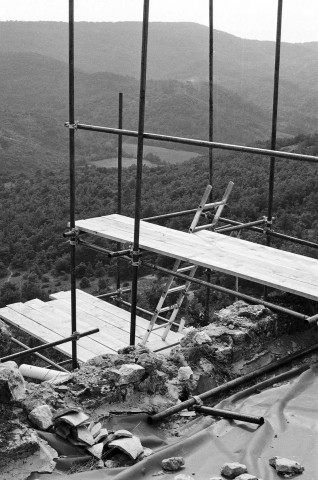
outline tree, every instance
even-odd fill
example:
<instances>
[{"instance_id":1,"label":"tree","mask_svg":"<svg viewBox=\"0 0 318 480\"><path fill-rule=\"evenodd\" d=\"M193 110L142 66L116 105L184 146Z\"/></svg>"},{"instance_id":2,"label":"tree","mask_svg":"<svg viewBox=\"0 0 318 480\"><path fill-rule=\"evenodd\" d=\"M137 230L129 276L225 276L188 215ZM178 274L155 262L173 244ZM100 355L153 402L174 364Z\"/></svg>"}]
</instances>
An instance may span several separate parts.
<instances>
[{"instance_id":1,"label":"tree","mask_svg":"<svg viewBox=\"0 0 318 480\"><path fill-rule=\"evenodd\" d=\"M91 285L89 279L87 277L83 277L80 282L79 286L84 289L89 288Z\"/></svg>"},{"instance_id":2,"label":"tree","mask_svg":"<svg viewBox=\"0 0 318 480\"><path fill-rule=\"evenodd\" d=\"M7 283L4 283L0 290L0 306L3 307L10 304L20 301L20 293L17 287L14 283L10 282L5 282Z\"/></svg>"}]
</instances>

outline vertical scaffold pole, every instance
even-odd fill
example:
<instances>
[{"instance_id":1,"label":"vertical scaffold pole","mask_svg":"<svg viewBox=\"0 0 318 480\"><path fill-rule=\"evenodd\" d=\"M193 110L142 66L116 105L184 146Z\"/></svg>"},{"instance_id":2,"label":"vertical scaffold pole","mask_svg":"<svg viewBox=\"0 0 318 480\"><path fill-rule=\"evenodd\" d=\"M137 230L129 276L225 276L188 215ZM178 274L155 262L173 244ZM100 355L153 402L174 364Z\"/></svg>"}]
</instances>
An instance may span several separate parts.
<instances>
[{"instance_id":1,"label":"vertical scaffold pole","mask_svg":"<svg viewBox=\"0 0 318 480\"><path fill-rule=\"evenodd\" d=\"M277 19L276 37L275 54L274 88L273 95L272 125L271 140L271 149L276 150L277 123L278 105L279 82L280 62L281 39L282 21L282 14L283 0L278 0ZM270 159L269 185L268 202L267 225L271 230L273 206L274 191L275 169L275 158L273 155ZM267 233L266 240L266 246L271 246L271 236ZM267 298L268 288L264 287L264 297Z\"/></svg>"},{"instance_id":2,"label":"vertical scaffold pole","mask_svg":"<svg viewBox=\"0 0 318 480\"><path fill-rule=\"evenodd\" d=\"M213 119L214 115L213 106L214 108L213 99L213 51L214 47L213 24L213 0L209 0L209 141L212 142L213 140ZM214 201L213 200L213 149L209 147L209 183L212 187L210 194L210 202ZM209 309L210 299L210 290L208 287L206 290L206 295L205 316L207 322L210 314L210 307ZM211 284L211 272L207 269L207 282Z\"/></svg>"},{"instance_id":3,"label":"vertical scaffold pole","mask_svg":"<svg viewBox=\"0 0 318 480\"><path fill-rule=\"evenodd\" d=\"M117 207L117 213L120 214L122 213L122 136L120 133L118 136L118 185L117 192L118 190ZM118 128L121 129L123 128L123 93L119 93L119 100L118 123ZM120 289L121 284L120 271L120 261L118 257L117 262L117 289ZM121 244L117 242L117 250L120 250Z\"/></svg>"},{"instance_id":4,"label":"vertical scaffold pole","mask_svg":"<svg viewBox=\"0 0 318 480\"><path fill-rule=\"evenodd\" d=\"M69 124L71 128L69 128L69 160L70 182L70 228L72 231L75 227L75 129L73 128L75 123L74 108L74 0L69 0ZM70 243L71 277L71 326L72 334L76 331L77 327L76 323L76 277L75 273L76 249L75 241L73 238ZM76 340L72 340L72 367L73 369L77 368L77 344Z\"/></svg>"},{"instance_id":5,"label":"vertical scaffold pole","mask_svg":"<svg viewBox=\"0 0 318 480\"><path fill-rule=\"evenodd\" d=\"M278 0L277 21L276 39L275 58L274 88L273 97L272 125L271 142L271 149L274 150L276 149L277 121L278 105L279 82L280 60L281 41L282 19L282 14L283 0ZM269 227L272 220L273 203L274 187L275 163L275 157L273 156L270 160L269 188L268 215ZM267 244L269 247L271 238L270 235L267 235Z\"/></svg>"},{"instance_id":6,"label":"vertical scaffold pole","mask_svg":"<svg viewBox=\"0 0 318 480\"><path fill-rule=\"evenodd\" d=\"M139 113L138 134L137 161L135 208L134 237L132 259L132 276L131 315L130 344L135 345L136 316L137 296L139 259L140 255L139 248L140 221L141 215L141 201L142 179L143 146L144 142L144 130L145 108L146 86L148 36L149 14L149 0L144 0L143 15L142 38L141 68L140 81Z\"/></svg>"}]
</instances>

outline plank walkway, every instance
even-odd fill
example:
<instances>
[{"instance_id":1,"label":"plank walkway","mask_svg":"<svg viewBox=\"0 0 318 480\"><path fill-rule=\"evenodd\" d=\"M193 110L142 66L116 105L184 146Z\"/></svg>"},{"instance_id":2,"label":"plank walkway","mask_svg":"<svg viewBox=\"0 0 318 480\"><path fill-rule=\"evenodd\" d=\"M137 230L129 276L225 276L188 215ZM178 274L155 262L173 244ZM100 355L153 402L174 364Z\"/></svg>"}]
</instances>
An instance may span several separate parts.
<instances>
[{"instance_id":1,"label":"plank walkway","mask_svg":"<svg viewBox=\"0 0 318 480\"><path fill-rule=\"evenodd\" d=\"M149 251L170 257L187 261L193 264L239 277L314 300L318 301L318 260L231 237L205 230L190 234L165 227L141 221L140 230L140 248ZM134 219L116 214L76 221L76 227L82 232L124 243L133 243Z\"/></svg>"},{"instance_id":2,"label":"plank walkway","mask_svg":"<svg viewBox=\"0 0 318 480\"><path fill-rule=\"evenodd\" d=\"M130 313L114 305L92 296L78 289L76 293L77 309L77 332L83 332L95 328L100 328L99 332L87 337L81 338L78 342L78 361L84 362L98 355L110 353L115 354L119 349L129 345L130 319ZM0 318L9 324L15 326L43 342L52 342L66 337L71 334L71 292L59 292L50 296L53 300L46 302L36 299L23 303L15 303L0 309ZM152 332L147 347L153 351L177 343L183 335L179 333L170 332L167 341L163 341L158 332ZM150 322L138 316L136 320L136 344L141 341ZM61 353L71 356L71 341L56 347ZM169 352L169 347L161 353Z\"/></svg>"}]
</instances>

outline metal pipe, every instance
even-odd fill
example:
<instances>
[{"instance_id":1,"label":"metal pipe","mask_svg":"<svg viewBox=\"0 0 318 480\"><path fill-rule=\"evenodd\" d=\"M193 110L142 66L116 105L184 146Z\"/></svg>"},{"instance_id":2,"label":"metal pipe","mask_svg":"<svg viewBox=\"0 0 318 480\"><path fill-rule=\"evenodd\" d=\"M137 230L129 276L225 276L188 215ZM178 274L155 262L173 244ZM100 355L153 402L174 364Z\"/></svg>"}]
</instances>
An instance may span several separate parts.
<instances>
[{"instance_id":1,"label":"metal pipe","mask_svg":"<svg viewBox=\"0 0 318 480\"><path fill-rule=\"evenodd\" d=\"M45 349L54 347L58 345L66 343L70 341L73 342L77 342L78 339L83 337L89 335L99 332L99 328L97 328L81 333L75 332L70 336L63 339L48 343L32 348L26 351L20 352L3 357L0 359L0 363L1 363L31 354L32 353L40 351Z\"/></svg>"},{"instance_id":2,"label":"metal pipe","mask_svg":"<svg viewBox=\"0 0 318 480\"><path fill-rule=\"evenodd\" d=\"M131 314L130 345L135 345L136 317L137 294L138 286L138 278L139 262L140 258L139 253L139 242L141 210L142 171L143 163L144 128L146 91L147 69L148 26L149 22L149 0L144 0L142 34L141 70L140 77L139 115L138 130L137 159L136 188L135 201L134 234L132 258L132 287L131 304L132 302Z\"/></svg>"},{"instance_id":3,"label":"metal pipe","mask_svg":"<svg viewBox=\"0 0 318 480\"><path fill-rule=\"evenodd\" d=\"M143 218L142 220L145 221L149 221L165 219L173 218L179 216L184 216L195 213L197 212L197 208L193 209L176 212L173 212L166 214ZM223 202L219 201L221 202L215 202L212 206L208 204L203 207L202 211L206 212L207 211L213 210L213 208L221 204Z\"/></svg>"},{"instance_id":4,"label":"metal pipe","mask_svg":"<svg viewBox=\"0 0 318 480\"><path fill-rule=\"evenodd\" d=\"M96 251L102 253L106 254L107 256L111 258L118 257L130 254L132 250L128 249L127 249L119 251L112 251L105 248L91 243L81 239L78 239L77 242L79 244Z\"/></svg>"},{"instance_id":5,"label":"metal pipe","mask_svg":"<svg viewBox=\"0 0 318 480\"><path fill-rule=\"evenodd\" d=\"M318 244L307 240L301 239L277 232L271 230L271 231L266 232L271 236L283 239L285 239L292 242L293 243L297 243L301 245L304 245L309 247L318 249Z\"/></svg>"},{"instance_id":6,"label":"metal pipe","mask_svg":"<svg viewBox=\"0 0 318 480\"><path fill-rule=\"evenodd\" d=\"M306 318L304 321L304 322L306 325L310 325L318 322L318 314L315 315L311 317Z\"/></svg>"},{"instance_id":7,"label":"metal pipe","mask_svg":"<svg viewBox=\"0 0 318 480\"><path fill-rule=\"evenodd\" d=\"M283 0L278 0L277 19L276 39L275 54L275 61L274 84L273 99L272 122L271 145L271 150L275 150L276 148L277 125L278 105L279 81L280 59L281 40L282 20L282 14ZM267 216L270 223L272 219L274 188L275 166L275 156L272 156L270 160L269 187L268 213ZM267 245L270 246L271 241L270 236L267 236Z\"/></svg>"},{"instance_id":8,"label":"metal pipe","mask_svg":"<svg viewBox=\"0 0 318 480\"><path fill-rule=\"evenodd\" d=\"M122 135L118 135L118 180L117 193L118 197L117 202L117 213L120 214L122 213ZM122 130L123 124L123 93L119 93L119 100L118 123L118 128ZM117 263L117 276L116 281L117 289L120 289L121 284L120 269L120 265L118 260ZM121 245L119 241L117 244L117 251L121 250Z\"/></svg>"},{"instance_id":9,"label":"metal pipe","mask_svg":"<svg viewBox=\"0 0 318 480\"><path fill-rule=\"evenodd\" d=\"M55 368L67 373L69 373L70 372L58 364L52 361L46 357L36 352L33 354L48 364L54 367ZM26 350L30 350L30 347L29 347L15 338L11 337L11 340L18 345L22 347Z\"/></svg>"},{"instance_id":10,"label":"metal pipe","mask_svg":"<svg viewBox=\"0 0 318 480\"><path fill-rule=\"evenodd\" d=\"M308 318L308 316L294 311L278 305L276 305L264 300L255 298L251 296L217 285L211 284L203 280L195 278L191 278L191 282L198 284L202 286L206 286L214 290L243 299L244 300L251 303L264 305L266 307L271 309L294 317L304 321ZM169 275L172 275L183 280L189 281L189 277L180 273L175 272L171 270L150 263L143 260L142 264L152 269L160 271Z\"/></svg>"},{"instance_id":11,"label":"metal pipe","mask_svg":"<svg viewBox=\"0 0 318 480\"><path fill-rule=\"evenodd\" d=\"M152 317L153 315L153 313L140 307L136 306L136 310L147 315ZM174 326L179 327L179 324L175 322L170 323L166 318L159 315L158 314L157 319L158 319L165 322L165 323L169 323ZM131 307L131 303L120 298L115 300L117 301L117 302L129 307ZM152 331L156 330L157 329L152 329Z\"/></svg>"},{"instance_id":12,"label":"metal pipe","mask_svg":"<svg viewBox=\"0 0 318 480\"><path fill-rule=\"evenodd\" d=\"M266 220L265 219L261 219L259 220L250 222L240 225L228 227L220 227L214 231L218 233L222 233L240 230L253 226L259 225L266 222Z\"/></svg>"},{"instance_id":13,"label":"metal pipe","mask_svg":"<svg viewBox=\"0 0 318 480\"><path fill-rule=\"evenodd\" d=\"M244 422L262 425L264 424L264 417L259 417L248 415L240 414L236 412L204 406L194 406L194 410L198 413L230 419L242 421Z\"/></svg>"},{"instance_id":14,"label":"metal pipe","mask_svg":"<svg viewBox=\"0 0 318 480\"><path fill-rule=\"evenodd\" d=\"M144 139L169 142L180 144L190 145L199 147L219 149L260 155L270 157L275 155L276 159L284 159L314 163L318 163L318 157L309 155L291 153L282 151L275 151L268 149L231 144L227 144L218 142L211 142L202 140L171 136L144 132ZM77 129L118 135L120 134L131 137L138 137L138 132L124 129L120 130L115 128L90 125L78 123L77 125Z\"/></svg>"},{"instance_id":15,"label":"metal pipe","mask_svg":"<svg viewBox=\"0 0 318 480\"><path fill-rule=\"evenodd\" d=\"M213 79L213 49L214 45L213 38L213 0L209 0L209 142L213 142ZM213 149L209 146L209 185L213 186ZM210 193L210 201L212 201L213 195L213 187Z\"/></svg>"},{"instance_id":16,"label":"metal pipe","mask_svg":"<svg viewBox=\"0 0 318 480\"><path fill-rule=\"evenodd\" d=\"M198 399L203 400L220 395L228 391L262 375L276 370L284 365L289 364L294 360L314 351L318 349L318 343L312 346L285 357L276 362L261 368L255 371L234 379L224 384L207 391L195 397L193 397L183 402L153 416L148 420L152 423L154 423L162 420L173 414L177 413L182 410L187 409L193 406L197 403Z\"/></svg>"},{"instance_id":17,"label":"metal pipe","mask_svg":"<svg viewBox=\"0 0 318 480\"><path fill-rule=\"evenodd\" d=\"M121 288L117 290L116 291L104 294L98 295L97 294L97 298L108 298L116 296L120 296L122 294L131 292L131 288Z\"/></svg>"},{"instance_id":18,"label":"metal pipe","mask_svg":"<svg viewBox=\"0 0 318 480\"><path fill-rule=\"evenodd\" d=\"M72 231L75 227L75 164L75 130L74 125L75 121L74 108L74 0L69 0L69 125L74 127L69 129L69 160L70 182L70 228ZM73 333L77 331L76 310L76 275L75 271L76 263L76 245L74 240L70 240L70 261L71 283L71 332ZM78 365L77 358L77 345L76 341L72 341L72 368L76 369Z\"/></svg>"}]
</instances>

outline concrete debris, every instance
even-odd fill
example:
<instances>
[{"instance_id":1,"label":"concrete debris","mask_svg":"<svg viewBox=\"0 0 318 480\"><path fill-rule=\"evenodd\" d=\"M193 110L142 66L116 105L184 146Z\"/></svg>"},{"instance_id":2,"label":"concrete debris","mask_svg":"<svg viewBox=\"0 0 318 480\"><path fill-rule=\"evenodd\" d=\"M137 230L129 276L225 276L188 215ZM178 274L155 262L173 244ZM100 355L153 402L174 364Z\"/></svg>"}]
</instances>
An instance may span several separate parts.
<instances>
[{"instance_id":1,"label":"concrete debris","mask_svg":"<svg viewBox=\"0 0 318 480\"><path fill-rule=\"evenodd\" d=\"M23 377L19 371L16 362L11 361L0 364L0 403L8 404L12 402L21 401L25 398L25 383Z\"/></svg>"},{"instance_id":2,"label":"concrete debris","mask_svg":"<svg viewBox=\"0 0 318 480\"><path fill-rule=\"evenodd\" d=\"M109 448L114 449L112 448L117 448L119 449L126 454L132 459L135 460L142 454L144 450L141 443L139 438L137 436L133 436L130 438L122 438L111 441L108 445Z\"/></svg>"},{"instance_id":3,"label":"concrete debris","mask_svg":"<svg viewBox=\"0 0 318 480\"><path fill-rule=\"evenodd\" d=\"M184 466L185 462L183 457L169 457L171 458L164 459L162 460L161 465L163 469L163 470L170 471L176 471L180 469L180 468Z\"/></svg>"},{"instance_id":4,"label":"concrete debris","mask_svg":"<svg viewBox=\"0 0 318 480\"><path fill-rule=\"evenodd\" d=\"M235 462L233 463L226 463L222 466L220 474L221 473L224 477L232 479L242 474L247 473L247 469L246 465L238 463L239 462Z\"/></svg>"},{"instance_id":5,"label":"concrete debris","mask_svg":"<svg viewBox=\"0 0 318 480\"><path fill-rule=\"evenodd\" d=\"M110 369L108 373L109 373L112 379L116 384L121 385L125 385L131 383L135 383L140 382L145 373L145 369L141 366L136 364L126 364L121 366L118 370L116 369Z\"/></svg>"},{"instance_id":6,"label":"concrete debris","mask_svg":"<svg viewBox=\"0 0 318 480\"><path fill-rule=\"evenodd\" d=\"M28 416L30 420L34 425L42 430L46 430L53 426L53 423L52 412L49 406L45 404L35 408L30 412Z\"/></svg>"},{"instance_id":7,"label":"concrete debris","mask_svg":"<svg viewBox=\"0 0 318 480\"><path fill-rule=\"evenodd\" d=\"M46 473L50 473L54 470L56 463L54 460L58 457L58 453L43 440L37 437L38 450L34 453L30 455L29 454L27 459L19 456L16 459L7 461L6 465L0 468L0 478L7 480L26 480L33 472Z\"/></svg>"},{"instance_id":8,"label":"concrete debris","mask_svg":"<svg viewBox=\"0 0 318 480\"><path fill-rule=\"evenodd\" d=\"M193 376L193 371L190 366L183 366L185 367L180 367L178 371L178 380L181 381L185 381L190 380Z\"/></svg>"},{"instance_id":9,"label":"concrete debris","mask_svg":"<svg viewBox=\"0 0 318 480\"><path fill-rule=\"evenodd\" d=\"M0 438L0 468L6 466L10 461L14 462L19 460L18 459L22 460L32 455L40 449L39 440L35 432L19 422L14 420L6 423L6 432L3 432Z\"/></svg>"},{"instance_id":10,"label":"concrete debris","mask_svg":"<svg viewBox=\"0 0 318 480\"><path fill-rule=\"evenodd\" d=\"M286 478L290 478L296 475L300 474L304 471L304 467L302 466L296 461L285 458L274 456L273 458L269 459L269 464L274 467L278 474L283 476Z\"/></svg>"},{"instance_id":11,"label":"concrete debris","mask_svg":"<svg viewBox=\"0 0 318 480\"><path fill-rule=\"evenodd\" d=\"M81 411L76 411L78 412L71 413L64 415L55 418L55 424L60 423L66 423L72 426L73 427L77 427L86 422L89 420L89 416L85 414L85 413Z\"/></svg>"}]
</instances>

